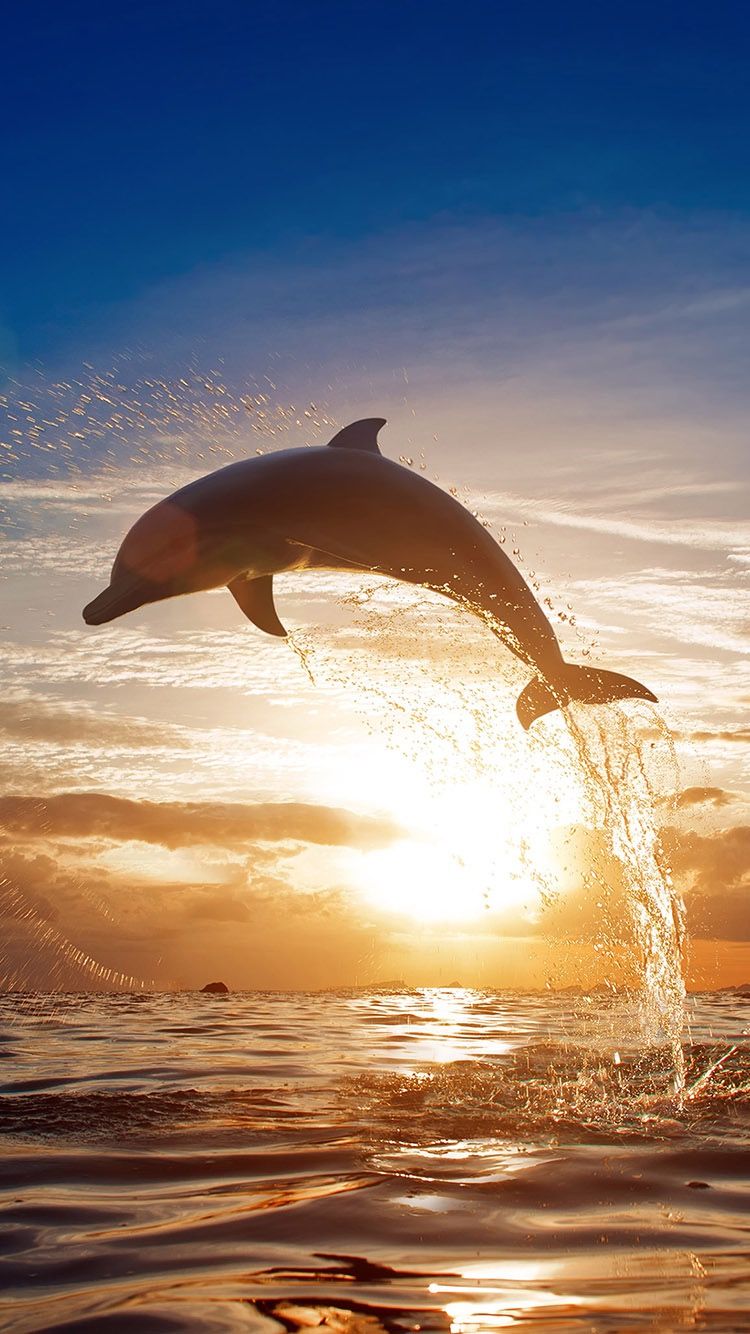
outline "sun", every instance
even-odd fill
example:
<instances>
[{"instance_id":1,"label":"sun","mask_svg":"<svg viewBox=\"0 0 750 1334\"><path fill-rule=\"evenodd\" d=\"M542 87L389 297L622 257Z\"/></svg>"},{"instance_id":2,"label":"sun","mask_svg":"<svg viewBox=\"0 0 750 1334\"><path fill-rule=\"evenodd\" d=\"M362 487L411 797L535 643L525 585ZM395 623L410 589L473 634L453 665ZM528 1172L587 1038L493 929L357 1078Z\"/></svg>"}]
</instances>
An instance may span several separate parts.
<instances>
[{"instance_id":1,"label":"sun","mask_svg":"<svg viewBox=\"0 0 750 1334\"><path fill-rule=\"evenodd\" d=\"M551 835L557 826L575 823L583 814L581 791L573 772L565 772L547 749L526 747L523 755L514 755L515 737L492 727L496 719L488 709L483 749L478 756L430 754L430 733L420 735L408 756L371 745L358 777L366 793L373 801L387 796L388 808L404 834L390 845L359 854L354 883L368 902L384 913L426 923L486 923L488 929L502 917L532 917L541 909L544 896L558 884L559 872Z\"/></svg>"},{"instance_id":2,"label":"sun","mask_svg":"<svg viewBox=\"0 0 750 1334\"><path fill-rule=\"evenodd\" d=\"M488 665L478 649L477 672L454 660L450 651L458 612L446 613L443 606L406 606L410 622L400 601L397 615L386 607L379 624L367 622L366 649L321 651L315 663L315 679L365 723L365 736L353 734L351 744L321 752L321 763L314 768L315 799L384 819L397 831L392 843L342 854L347 880L366 902L387 915L429 923L497 923L500 916L535 915L555 878L549 838L556 827L580 823L586 812L585 791L570 747L546 744L544 729L530 738L517 723L513 710L517 681L498 673L496 652ZM398 653L384 651L409 623L428 639L445 620L445 652L408 660L408 671Z\"/></svg>"},{"instance_id":3,"label":"sun","mask_svg":"<svg viewBox=\"0 0 750 1334\"><path fill-rule=\"evenodd\" d=\"M519 826L498 801L497 792L480 781L469 784L453 783L446 792L422 792L419 804L412 798L410 813L414 824L406 836L385 847L361 854L357 878L359 887L367 900L386 914L398 914L421 922L473 922L511 912L533 912L540 905L542 891L550 873L547 838L538 830Z\"/></svg>"},{"instance_id":4,"label":"sun","mask_svg":"<svg viewBox=\"0 0 750 1334\"><path fill-rule=\"evenodd\" d=\"M383 912L399 914L426 922L473 920L481 916L487 905L480 887L471 883L460 860L448 850L422 840L406 839L365 855L362 864L360 886L368 900Z\"/></svg>"}]
</instances>

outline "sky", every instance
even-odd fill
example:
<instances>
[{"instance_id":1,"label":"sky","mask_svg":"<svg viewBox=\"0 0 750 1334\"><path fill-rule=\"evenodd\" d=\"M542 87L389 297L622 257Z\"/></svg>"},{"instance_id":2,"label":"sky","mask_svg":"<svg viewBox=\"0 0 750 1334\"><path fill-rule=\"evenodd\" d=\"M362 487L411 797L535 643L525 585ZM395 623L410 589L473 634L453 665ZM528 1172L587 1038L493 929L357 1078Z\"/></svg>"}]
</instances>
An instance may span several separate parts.
<instances>
[{"instance_id":1,"label":"sky","mask_svg":"<svg viewBox=\"0 0 750 1334\"><path fill-rule=\"evenodd\" d=\"M0 669L0 867L3 923L2 986L190 988L218 976L234 987L325 987L394 981L537 987L632 981L646 947L633 908L640 882L657 915L667 867L685 902L687 983L694 988L750 982L750 779L748 337L750 318L748 12L740 6L371 3L156 3L119 10L86 3L24 6L5 18L0 155L0 499L5 651ZM254 452L326 442L349 419L383 416L382 451L455 492L517 559L573 661L591 660L645 680L661 700L578 719L596 755L618 775L619 809L612 815L558 716L522 734L513 707L526 676L475 620L438 598L380 580L310 573L279 578L277 602L292 643L262 637L222 589L148 608L94 630L79 612L104 585L121 538L140 512L187 480ZM637 816L638 848L623 847L622 828Z\"/></svg>"}]
</instances>

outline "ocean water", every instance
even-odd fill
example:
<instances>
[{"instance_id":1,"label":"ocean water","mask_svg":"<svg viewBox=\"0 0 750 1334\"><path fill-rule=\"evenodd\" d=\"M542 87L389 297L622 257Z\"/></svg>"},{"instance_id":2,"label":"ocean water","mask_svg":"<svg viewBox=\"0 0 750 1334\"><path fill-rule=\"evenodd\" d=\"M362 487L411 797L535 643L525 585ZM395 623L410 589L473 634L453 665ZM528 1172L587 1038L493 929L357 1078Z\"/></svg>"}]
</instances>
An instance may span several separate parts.
<instances>
[{"instance_id":1,"label":"ocean water","mask_svg":"<svg viewBox=\"0 0 750 1334\"><path fill-rule=\"evenodd\" d=\"M566 1331L746 1330L750 1324L750 1002L728 994L689 998L684 1032L685 1094L675 1094L673 1050L645 1032L635 1002L603 996L523 995L456 989L401 990L315 994L15 995L0 996L1 1116L0 1327L5 1330L206 1331L455 1331L460 1334L515 1328Z\"/></svg>"}]
</instances>

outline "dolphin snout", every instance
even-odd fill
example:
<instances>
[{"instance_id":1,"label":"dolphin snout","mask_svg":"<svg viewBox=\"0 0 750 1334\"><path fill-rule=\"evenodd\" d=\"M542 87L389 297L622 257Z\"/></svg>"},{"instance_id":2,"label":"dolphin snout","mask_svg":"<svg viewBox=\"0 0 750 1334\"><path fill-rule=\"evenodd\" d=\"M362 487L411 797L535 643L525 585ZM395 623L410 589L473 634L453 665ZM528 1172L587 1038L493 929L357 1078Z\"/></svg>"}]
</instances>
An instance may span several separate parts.
<instances>
[{"instance_id":1,"label":"dolphin snout","mask_svg":"<svg viewBox=\"0 0 750 1334\"><path fill-rule=\"evenodd\" d=\"M110 584L94 599L84 607L82 615L87 625L100 625L113 620L135 609L148 599L140 586L135 583L121 584Z\"/></svg>"}]
</instances>

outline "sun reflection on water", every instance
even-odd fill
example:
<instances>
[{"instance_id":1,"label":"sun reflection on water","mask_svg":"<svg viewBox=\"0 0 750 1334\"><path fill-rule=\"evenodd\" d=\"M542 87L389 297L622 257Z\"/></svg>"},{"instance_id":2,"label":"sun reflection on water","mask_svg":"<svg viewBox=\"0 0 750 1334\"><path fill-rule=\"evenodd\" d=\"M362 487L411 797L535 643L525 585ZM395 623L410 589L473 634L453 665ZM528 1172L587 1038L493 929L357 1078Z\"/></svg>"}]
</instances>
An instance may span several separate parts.
<instances>
[{"instance_id":1,"label":"sun reflection on water","mask_svg":"<svg viewBox=\"0 0 750 1334\"><path fill-rule=\"evenodd\" d=\"M529 1315L547 1308L571 1305L568 1299L541 1290L520 1292L511 1289L495 1290L504 1294L489 1300L457 1300L446 1303L444 1310L449 1319L451 1334L479 1334L483 1331L511 1327L527 1322ZM472 1290L461 1288L452 1289L442 1285L430 1285L429 1292L434 1293L445 1293L449 1292L464 1293ZM477 1295L484 1294L485 1290L478 1290Z\"/></svg>"},{"instance_id":2,"label":"sun reflection on water","mask_svg":"<svg viewBox=\"0 0 750 1334\"><path fill-rule=\"evenodd\" d=\"M498 1258L490 1261L467 1265L459 1271L463 1283L433 1282L428 1285L428 1292L442 1301L449 1297L443 1308L450 1322L451 1334L480 1334L480 1331L511 1327L528 1321L535 1313L573 1305L576 1298L551 1292L545 1288L526 1285L552 1282L565 1268L561 1262Z\"/></svg>"}]
</instances>

